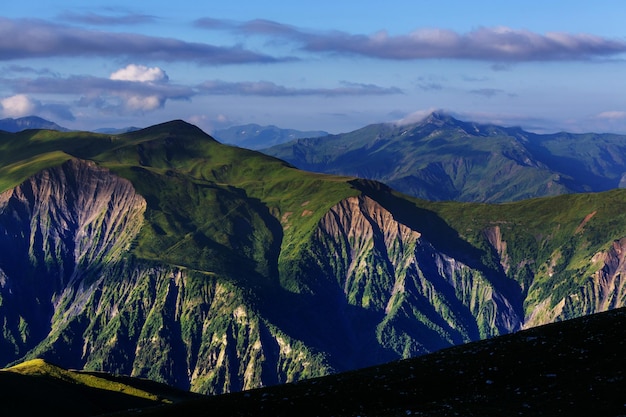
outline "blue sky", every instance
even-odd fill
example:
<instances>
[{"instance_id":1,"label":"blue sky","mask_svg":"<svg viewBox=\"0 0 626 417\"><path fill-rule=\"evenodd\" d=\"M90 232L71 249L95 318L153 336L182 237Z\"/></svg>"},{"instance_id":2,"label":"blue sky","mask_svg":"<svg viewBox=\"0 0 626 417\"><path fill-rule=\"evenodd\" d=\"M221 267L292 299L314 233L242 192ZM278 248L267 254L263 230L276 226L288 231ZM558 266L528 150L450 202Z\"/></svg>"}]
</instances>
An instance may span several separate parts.
<instances>
[{"instance_id":1,"label":"blue sky","mask_svg":"<svg viewBox=\"0 0 626 417\"><path fill-rule=\"evenodd\" d=\"M173 119L184 119L208 131L249 122L305 130L325 130L335 133L351 131L371 123L417 120L432 110L445 110L464 120L490 122L542 132L564 130L626 133L626 3L622 1L526 1L503 5L502 1L350 1L280 2L254 1L203 2L182 0L120 2L56 0L24 0L4 4L0 13L0 117L17 117L36 114L73 129L93 129L103 127L145 126Z\"/></svg>"}]
</instances>

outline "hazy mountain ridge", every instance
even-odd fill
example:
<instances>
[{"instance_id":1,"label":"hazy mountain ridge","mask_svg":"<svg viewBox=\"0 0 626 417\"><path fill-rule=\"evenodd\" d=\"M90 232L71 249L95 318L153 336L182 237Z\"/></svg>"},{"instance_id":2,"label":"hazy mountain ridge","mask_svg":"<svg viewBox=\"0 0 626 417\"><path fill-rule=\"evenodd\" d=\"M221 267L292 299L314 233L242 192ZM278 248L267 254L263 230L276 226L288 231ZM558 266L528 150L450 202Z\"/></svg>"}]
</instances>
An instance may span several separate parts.
<instances>
[{"instance_id":1,"label":"hazy mountain ridge","mask_svg":"<svg viewBox=\"0 0 626 417\"><path fill-rule=\"evenodd\" d=\"M353 132L311 139L301 139L263 150L263 152L283 159L302 169L333 174L349 175L381 181L402 192L424 199L493 202L500 202L577 192L598 192L620 187L626 172L626 139L623 135L605 134L578 134L562 133L541 135L527 132L519 128L505 128L500 126L459 121L445 114L433 113L422 121L408 125L382 124L368 126Z\"/></svg>"},{"instance_id":2,"label":"hazy mountain ridge","mask_svg":"<svg viewBox=\"0 0 626 417\"><path fill-rule=\"evenodd\" d=\"M624 305L622 239L626 236L625 189L599 194L569 195L502 205L438 203L409 199L376 182L306 173L262 154L221 144L191 125L177 121L118 136L79 133L35 132L0 136L2 163L15 169L4 171L0 224L0 314L4 334L1 363L39 356L66 367L108 371L149 378L206 393L220 393L285 382L366 366L557 320L562 320Z\"/></svg>"},{"instance_id":3,"label":"hazy mountain ridge","mask_svg":"<svg viewBox=\"0 0 626 417\"><path fill-rule=\"evenodd\" d=\"M55 123L36 116L28 116L26 117L0 119L0 130L13 133L28 129L44 129L60 131L67 131L69 130Z\"/></svg>"},{"instance_id":4,"label":"hazy mountain ridge","mask_svg":"<svg viewBox=\"0 0 626 417\"><path fill-rule=\"evenodd\" d=\"M223 143L234 145L245 148L256 150L276 145L300 138L308 138L324 136L328 135L328 132L322 131L303 131L292 129L285 129L277 127L273 125L263 126L256 124L245 124L247 125L234 126L224 129L219 129L213 132L213 136L218 140Z\"/></svg>"}]
</instances>

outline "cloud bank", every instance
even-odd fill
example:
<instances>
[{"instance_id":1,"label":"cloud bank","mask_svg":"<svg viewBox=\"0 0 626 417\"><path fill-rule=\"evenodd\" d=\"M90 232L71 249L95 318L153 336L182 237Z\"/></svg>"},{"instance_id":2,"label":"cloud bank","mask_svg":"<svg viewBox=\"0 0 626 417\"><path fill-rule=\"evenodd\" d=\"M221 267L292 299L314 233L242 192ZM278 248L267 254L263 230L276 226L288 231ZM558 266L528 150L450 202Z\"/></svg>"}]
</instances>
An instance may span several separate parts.
<instances>
[{"instance_id":1,"label":"cloud bank","mask_svg":"<svg viewBox=\"0 0 626 417\"><path fill-rule=\"evenodd\" d=\"M203 83L199 86L199 90L205 94L218 95L232 95L255 96L277 97L294 96L314 96L314 95L331 97L344 96L378 95L401 94L402 90L395 87L382 87L371 84L361 84L357 83L343 82L341 87L333 88L320 88L306 89L286 87L268 81L248 82L227 82L219 80L211 80Z\"/></svg>"},{"instance_id":2,"label":"cloud bank","mask_svg":"<svg viewBox=\"0 0 626 417\"><path fill-rule=\"evenodd\" d=\"M0 79L6 85L10 85L13 90L19 93L15 97L26 94L79 96L78 106L90 106L99 108L106 111L127 112L143 112L155 110L164 107L167 100L189 100L198 92L193 88L169 83L169 78L164 70L158 67L149 67L135 64L131 64L112 73L109 78L96 77L92 76L48 77L9 79Z\"/></svg>"},{"instance_id":3,"label":"cloud bank","mask_svg":"<svg viewBox=\"0 0 626 417\"><path fill-rule=\"evenodd\" d=\"M420 29L407 34L391 36L386 30L369 35L353 34L337 31L318 33L267 20L254 20L242 23L206 18L195 21L197 26L213 30L231 30L251 36L256 35L282 38L300 45L301 50L312 52L325 52L360 55L374 58L394 60L443 59L482 60L493 62L557 61L568 60L587 60L595 58L610 57L626 52L626 42L622 40L610 39L588 34L575 34L552 32L542 34L505 27L482 27L464 34L444 29Z\"/></svg>"},{"instance_id":4,"label":"cloud bank","mask_svg":"<svg viewBox=\"0 0 626 417\"><path fill-rule=\"evenodd\" d=\"M0 17L0 61L34 58L69 57L111 57L128 56L134 59L149 59L168 62L183 61L207 65L241 64L250 63L270 63L294 60L291 58L277 58L247 50L240 46L223 47L202 43L187 42L171 38L155 37L131 33L124 33L97 31L49 23L44 21L31 19L20 19L14 20Z\"/></svg>"}]
</instances>

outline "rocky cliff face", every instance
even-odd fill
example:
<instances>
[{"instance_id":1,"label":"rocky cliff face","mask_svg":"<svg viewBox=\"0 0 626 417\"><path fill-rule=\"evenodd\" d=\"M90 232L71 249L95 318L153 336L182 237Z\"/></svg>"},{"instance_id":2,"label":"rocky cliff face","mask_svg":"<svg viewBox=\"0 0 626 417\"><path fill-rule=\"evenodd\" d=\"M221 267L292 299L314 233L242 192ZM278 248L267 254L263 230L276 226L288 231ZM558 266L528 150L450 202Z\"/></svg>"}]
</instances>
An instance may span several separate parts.
<instances>
[{"instance_id":1,"label":"rocky cliff face","mask_svg":"<svg viewBox=\"0 0 626 417\"><path fill-rule=\"evenodd\" d=\"M402 358L432 351L439 348L517 330L522 320L510 302L489 280L483 273L439 251L417 231L397 221L391 212L369 197L362 196L347 199L331 209L321 222L316 238L319 265L329 264L332 268L330 276L334 278L349 304L375 313L378 318L376 325L378 343Z\"/></svg>"},{"instance_id":2,"label":"rocky cliff face","mask_svg":"<svg viewBox=\"0 0 626 417\"><path fill-rule=\"evenodd\" d=\"M64 300L77 289L84 286L84 278L90 270L104 264L117 261L130 246L141 225L145 204L144 199L135 193L131 184L88 162L72 160L62 166L43 171L18 187L0 194L0 313L3 323L4 336L0 342L3 363L18 358L44 339L59 322L55 315L70 316L78 312L66 308Z\"/></svg>"},{"instance_id":3,"label":"rocky cliff face","mask_svg":"<svg viewBox=\"0 0 626 417\"><path fill-rule=\"evenodd\" d=\"M231 203L221 191L219 212L203 207L192 214L204 222L202 233L196 233L195 224L176 223L175 201L151 203L167 213L159 218L165 228L169 223L187 232L184 242L166 242L172 249L194 242L211 260L191 259L186 266L174 263L175 250L165 258L140 258L134 251L148 220L151 209L132 183L91 162L71 160L61 166L43 171L19 186L0 194L0 356L1 365L25 358L42 357L66 367L108 371L150 378L203 393L221 393L292 381L417 355L453 345L624 305L626 294L624 279L626 239L617 240L580 264L575 284L568 284L568 291L547 291L538 283L549 282L562 254L557 250L542 266L529 259L518 260L510 250L515 247L497 224L479 232L496 260L488 266L477 252L451 251L421 218L426 211L404 212L365 194L342 200L321 216L289 269L280 265L281 230L253 230L262 226L267 209L256 199L246 207L246 195L237 190ZM181 192L180 198L195 198L194 190L214 192L212 188L196 186ZM156 229L150 239L168 239L165 229ZM237 218L227 219L214 213L236 213ZM211 225L228 223L228 230ZM531 271L521 278L520 270ZM563 279L553 287L563 287Z\"/></svg>"},{"instance_id":4,"label":"rocky cliff face","mask_svg":"<svg viewBox=\"0 0 626 417\"><path fill-rule=\"evenodd\" d=\"M528 312L524 327L530 327L571 318L605 311L626 305L626 291L624 279L624 274L626 270L626 237L613 242L607 250L596 253L588 262L588 268L589 272L582 275L576 291L570 291L563 295L554 295L527 307Z\"/></svg>"}]
</instances>

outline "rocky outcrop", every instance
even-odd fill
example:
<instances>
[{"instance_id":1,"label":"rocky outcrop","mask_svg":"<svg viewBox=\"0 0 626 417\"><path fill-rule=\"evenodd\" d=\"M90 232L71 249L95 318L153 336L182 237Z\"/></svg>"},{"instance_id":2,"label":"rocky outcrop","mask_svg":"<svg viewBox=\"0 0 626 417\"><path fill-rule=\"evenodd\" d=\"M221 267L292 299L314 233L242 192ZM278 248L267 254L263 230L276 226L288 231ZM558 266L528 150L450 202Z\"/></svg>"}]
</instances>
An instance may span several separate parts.
<instances>
[{"instance_id":1,"label":"rocky outcrop","mask_svg":"<svg viewBox=\"0 0 626 417\"><path fill-rule=\"evenodd\" d=\"M1 342L0 356L3 363L18 358L44 339L56 324L52 317L56 315L70 316L77 313L62 302L68 289L82 286L82 278L90 269L119 260L122 253L128 249L141 226L143 213L146 206L145 200L135 192L130 182L116 176L90 162L71 160L61 166L43 171L17 187L0 194L0 295L0 315L5 335Z\"/></svg>"},{"instance_id":2,"label":"rocky outcrop","mask_svg":"<svg viewBox=\"0 0 626 417\"><path fill-rule=\"evenodd\" d=\"M596 253L589 261L588 272L583 274L570 289L562 296L556 298L552 297L534 306L526 319L525 328L605 311L626 305L626 237L613 242L607 250Z\"/></svg>"},{"instance_id":3,"label":"rocky outcrop","mask_svg":"<svg viewBox=\"0 0 626 417\"><path fill-rule=\"evenodd\" d=\"M318 264L329 263L348 304L375 312L380 316L376 324L378 343L398 355L406 357L428 352L443 347L517 330L522 322L513 305L489 280L482 272L438 250L417 231L397 221L391 212L369 197L361 196L347 199L331 209L321 222L316 236L319 254Z\"/></svg>"}]
</instances>

